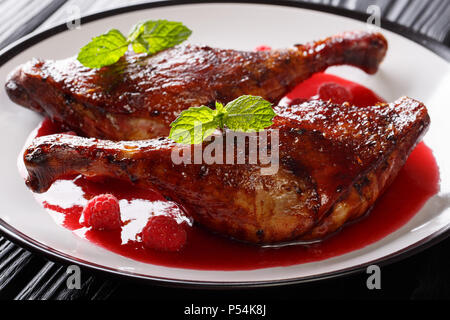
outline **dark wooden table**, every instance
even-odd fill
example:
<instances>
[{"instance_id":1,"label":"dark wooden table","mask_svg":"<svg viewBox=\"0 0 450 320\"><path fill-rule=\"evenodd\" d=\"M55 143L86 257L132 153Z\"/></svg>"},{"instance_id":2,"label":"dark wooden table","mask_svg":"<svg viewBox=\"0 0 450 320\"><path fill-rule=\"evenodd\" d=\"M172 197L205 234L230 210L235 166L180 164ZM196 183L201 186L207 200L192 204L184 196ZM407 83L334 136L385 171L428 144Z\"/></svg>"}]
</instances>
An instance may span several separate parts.
<instances>
[{"instance_id":1,"label":"dark wooden table","mask_svg":"<svg viewBox=\"0 0 450 320\"><path fill-rule=\"evenodd\" d=\"M428 299L438 298L450 299L450 239L409 258L382 268L382 290L369 291L366 286L367 274L361 274L315 283L280 287L231 291L190 290L152 286L110 277L86 270L82 271L82 290L69 290L66 286L67 273L64 265L46 259L40 255L21 248L0 236L0 299L47 299L70 300L76 299L91 300L114 298L119 299L148 299L166 301L182 300L187 303L198 301L206 301L220 303L227 301L239 302L251 300L256 302L281 301L317 298L379 298ZM450 48L450 1L446 0L372 0L310 0L301 2L322 4L354 11L365 12L369 5L376 4L381 8L383 18L399 25L401 29L413 36L417 35L416 41L429 46L440 42ZM0 0L0 49L33 31L42 30L66 21L70 18L70 8L77 6L84 15L111 8L150 1L99 0L95 1L79 0Z\"/></svg>"}]
</instances>

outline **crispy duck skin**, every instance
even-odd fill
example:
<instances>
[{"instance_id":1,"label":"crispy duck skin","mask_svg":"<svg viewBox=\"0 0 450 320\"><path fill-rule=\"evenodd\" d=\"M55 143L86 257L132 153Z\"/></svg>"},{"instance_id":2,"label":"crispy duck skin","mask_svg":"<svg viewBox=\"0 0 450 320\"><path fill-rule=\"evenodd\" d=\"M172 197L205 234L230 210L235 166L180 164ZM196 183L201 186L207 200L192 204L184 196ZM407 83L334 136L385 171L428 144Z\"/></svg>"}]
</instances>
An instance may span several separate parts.
<instances>
[{"instance_id":1,"label":"crispy duck skin","mask_svg":"<svg viewBox=\"0 0 450 320\"><path fill-rule=\"evenodd\" d=\"M6 90L10 98L18 104L41 113L66 125L68 129L76 131L80 135L112 140L136 140L167 136L170 124L182 110L192 106L208 105L213 107L215 101L226 103L244 94L261 96L275 104L297 84L314 74L323 71L329 66L346 64L358 67L370 74L375 73L387 50L387 41L380 33L347 32L316 42L297 46L291 49L266 52L247 52L190 45L174 47L150 57L128 53L117 64L99 69L91 69L84 67L74 58L58 61L32 60L13 71L6 84Z\"/></svg>"},{"instance_id":2,"label":"crispy duck skin","mask_svg":"<svg viewBox=\"0 0 450 320\"><path fill-rule=\"evenodd\" d=\"M261 175L261 163L251 164L247 147L245 164L175 164L171 159L172 150L180 146L165 138L137 141L127 141L117 142L59 134L36 138L23 156L29 176L26 183L34 192L45 192L56 179L69 175L106 176L117 178L142 186L154 186L183 206L196 222L215 232L252 243L271 244L294 240L306 240L321 239L338 229L346 222L361 216L366 212L395 177L416 144L428 128L429 118L425 106L420 102L404 97L392 104L382 104L370 107L355 107L348 104L336 105L321 101L311 101L296 106L277 108L273 126L268 131L270 141L275 129L279 130L279 170L273 175ZM204 142L204 147L212 142Z\"/></svg>"}]
</instances>

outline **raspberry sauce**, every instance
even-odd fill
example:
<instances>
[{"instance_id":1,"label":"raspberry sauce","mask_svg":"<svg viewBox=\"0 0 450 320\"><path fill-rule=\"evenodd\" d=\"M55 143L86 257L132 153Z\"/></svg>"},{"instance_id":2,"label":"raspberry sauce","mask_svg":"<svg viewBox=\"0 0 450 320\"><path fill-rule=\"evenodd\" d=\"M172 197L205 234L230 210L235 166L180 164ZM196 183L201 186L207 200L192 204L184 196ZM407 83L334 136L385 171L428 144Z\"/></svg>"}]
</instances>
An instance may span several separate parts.
<instances>
[{"instance_id":1,"label":"raspberry sauce","mask_svg":"<svg viewBox=\"0 0 450 320\"><path fill-rule=\"evenodd\" d=\"M296 245L277 248L263 248L230 240L219 235L213 234L195 225L188 230L187 243L181 252L172 253L156 251L144 248L141 241L141 233L150 216L157 214L175 214L180 222L190 222L181 212L175 204L165 198L156 190L138 188L128 183L110 179L90 179L79 176L72 179L57 181L48 192L35 196L51 214L59 224L73 231L77 235L118 254L143 262L173 267L209 270L247 270L260 268L285 266L322 260L347 253L364 247L379 240L398 229L411 219L427 200L438 191L439 171L431 150L424 143L420 143L415 149L393 183L378 200L371 212L357 222L348 224L333 236L319 243L308 245ZM285 97L292 102L333 93L341 94L353 104L362 106L374 104L383 100L369 89L344 79L320 72L296 87ZM88 200L95 196L104 193L110 193L119 199L124 225L121 230L109 231L96 231L83 227L79 222L80 215ZM66 131L59 126L46 119L38 130L38 136Z\"/></svg>"}]
</instances>

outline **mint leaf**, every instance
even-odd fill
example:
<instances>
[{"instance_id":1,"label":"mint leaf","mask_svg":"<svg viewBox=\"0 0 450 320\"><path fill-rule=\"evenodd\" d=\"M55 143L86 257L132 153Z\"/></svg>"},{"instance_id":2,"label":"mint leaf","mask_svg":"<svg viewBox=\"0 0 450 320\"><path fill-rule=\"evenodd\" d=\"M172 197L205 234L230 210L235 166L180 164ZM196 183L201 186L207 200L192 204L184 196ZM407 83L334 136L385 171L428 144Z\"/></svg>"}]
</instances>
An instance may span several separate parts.
<instances>
[{"instance_id":1,"label":"mint leaf","mask_svg":"<svg viewBox=\"0 0 450 320\"><path fill-rule=\"evenodd\" d=\"M171 123L171 131L168 137L178 143L187 144L197 144L201 143L216 130L219 125L217 120L215 111L205 106L199 107L192 107L182 112L175 121Z\"/></svg>"},{"instance_id":2,"label":"mint leaf","mask_svg":"<svg viewBox=\"0 0 450 320\"><path fill-rule=\"evenodd\" d=\"M99 68L116 63L125 53L128 47L128 43L124 35L118 29L112 29L107 33L99 36L92 39L92 41L82 48L79 53L77 59L85 66L91 68Z\"/></svg>"},{"instance_id":3,"label":"mint leaf","mask_svg":"<svg viewBox=\"0 0 450 320\"><path fill-rule=\"evenodd\" d=\"M224 124L230 129L236 131L250 132L263 130L273 124L272 119L276 115L272 108L271 103L257 96L244 95L232 101L225 106L226 112L223 118Z\"/></svg>"},{"instance_id":4,"label":"mint leaf","mask_svg":"<svg viewBox=\"0 0 450 320\"><path fill-rule=\"evenodd\" d=\"M128 36L128 40L132 45L133 50L137 53L141 53L154 54L158 52L174 46L186 40L193 32L180 22L176 22L164 20L157 20L155 21L148 21L139 23L133 27Z\"/></svg>"}]
</instances>

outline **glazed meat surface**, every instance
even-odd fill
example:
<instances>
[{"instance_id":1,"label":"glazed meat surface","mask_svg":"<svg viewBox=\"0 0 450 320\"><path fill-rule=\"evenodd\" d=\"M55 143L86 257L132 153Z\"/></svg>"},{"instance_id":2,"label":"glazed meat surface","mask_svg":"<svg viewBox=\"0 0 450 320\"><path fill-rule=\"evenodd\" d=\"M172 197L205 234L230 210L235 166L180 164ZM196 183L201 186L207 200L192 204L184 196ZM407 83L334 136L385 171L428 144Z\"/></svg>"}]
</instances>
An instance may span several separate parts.
<instances>
[{"instance_id":1,"label":"glazed meat surface","mask_svg":"<svg viewBox=\"0 0 450 320\"><path fill-rule=\"evenodd\" d=\"M183 206L194 221L215 232L252 243L269 244L302 239L307 240L320 239L340 228L346 222L361 216L366 212L395 177L410 153L428 127L429 119L425 106L419 102L406 97L390 104L382 104L370 107L355 107L348 104L338 105L320 101L310 101L297 106L275 108L277 115L272 126L267 130L269 144L274 143L277 131L279 139L279 168L269 175L261 174L261 161L251 164L248 148L244 150L245 164L189 163L176 164L171 156L174 149L182 147L165 138L137 141L127 141L117 142L60 134L36 138L23 156L28 173L27 185L35 192L45 192L55 180L68 175L107 176L125 180L137 185L156 187L162 192ZM212 142L204 142L202 147L207 148ZM223 134L216 134L213 139L219 139ZM224 159L227 151L224 146L222 150ZM184 146L190 153L193 146Z\"/></svg>"},{"instance_id":2,"label":"glazed meat surface","mask_svg":"<svg viewBox=\"0 0 450 320\"><path fill-rule=\"evenodd\" d=\"M145 55L127 54L117 64L99 69L91 69L84 67L74 58L58 61L33 60L17 68L10 76L6 84L7 93L14 102L43 114L66 125L67 129L76 131L79 135L114 140L137 140L169 135L169 125L183 109L194 106L207 105L213 107L215 101L226 103L244 94L260 96L275 104L297 84L317 72L323 71L329 66L345 64L356 66L369 73L375 73L387 50L387 42L380 33L348 32L306 45L298 45L291 49L266 52L249 52L219 49L192 45L178 46L149 57Z\"/></svg>"}]
</instances>

